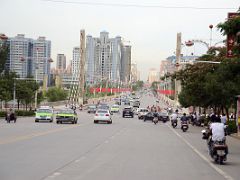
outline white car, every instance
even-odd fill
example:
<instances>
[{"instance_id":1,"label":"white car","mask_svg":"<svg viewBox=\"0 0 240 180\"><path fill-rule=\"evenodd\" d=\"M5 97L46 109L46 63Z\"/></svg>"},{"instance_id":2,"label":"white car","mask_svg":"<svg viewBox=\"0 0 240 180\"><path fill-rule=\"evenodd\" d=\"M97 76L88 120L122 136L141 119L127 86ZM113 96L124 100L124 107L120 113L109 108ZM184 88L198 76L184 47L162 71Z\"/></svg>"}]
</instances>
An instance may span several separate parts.
<instances>
[{"instance_id":1,"label":"white car","mask_svg":"<svg viewBox=\"0 0 240 180\"><path fill-rule=\"evenodd\" d=\"M95 114L94 119L94 123L105 122L109 124L112 124L112 115L110 111L106 109L98 109Z\"/></svg>"},{"instance_id":2,"label":"white car","mask_svg":"<svg viewBox=\"0 0 240 180\"><path fill-rule=\"evenodd\" d=\"M138 119L143 119L145 115L149 112L149 110L145 108L139 108L138 115Z\"/></svg>"}]
</instances>

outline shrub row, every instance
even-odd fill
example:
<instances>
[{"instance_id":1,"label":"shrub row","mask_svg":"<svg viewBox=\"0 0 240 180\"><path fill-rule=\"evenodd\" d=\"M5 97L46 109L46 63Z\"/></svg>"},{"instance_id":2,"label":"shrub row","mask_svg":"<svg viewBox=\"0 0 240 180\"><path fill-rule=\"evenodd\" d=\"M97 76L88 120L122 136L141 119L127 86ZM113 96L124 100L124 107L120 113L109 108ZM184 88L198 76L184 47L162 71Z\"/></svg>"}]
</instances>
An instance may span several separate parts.
<instances>
[{"instance_id":1,"label":"shrub row","mask_svg":"<svg viewBox=\"0 0 240 180\"><path fill-rule=\"evenodd\" d=\"M35 114L35 112L33 111L18 110L15 111L17 116L34 116ZM0 117L5 117L6 111L0 111Z\"/></svg>"}]
</instances>

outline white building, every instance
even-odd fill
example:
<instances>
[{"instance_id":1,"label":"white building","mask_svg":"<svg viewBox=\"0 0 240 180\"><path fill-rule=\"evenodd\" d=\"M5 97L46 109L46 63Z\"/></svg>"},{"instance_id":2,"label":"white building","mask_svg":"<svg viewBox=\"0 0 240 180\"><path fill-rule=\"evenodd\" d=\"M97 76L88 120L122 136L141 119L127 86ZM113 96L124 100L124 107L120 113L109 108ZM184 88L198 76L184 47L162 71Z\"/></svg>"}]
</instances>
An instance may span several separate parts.
<instances>
[{"instance_id":1,"label":"white building","mask_svg":"<svg viewBox=\"0 0 240 180\"><path fill-rule=\"evenodd\" d=\"M81 72L79 72L80 60L80 48L78 47L74 47L73 50L73 55L72 53L73 57L71 62L72 70L72 74L76 74Z\"/></svg>"},{"instance_id":2,"label":"white building","mask_svg":"<svg viewBox=\"0 0 240 180\"><path fill-rule=\"evenodd\" d=\"M45 37L40 37L36 40L29 38L25 38L24 34L19 34L15 37L11 38L8 39L9 49L9 55L8 59L6 63L6 69L15 72L20 76L18 77L24 78L28 76L33 76L35 79L37 75L38 82L39 81L43 81L45 74L50 80L50 76L51 54L51 41L46 40Z\"/></svg>"},{"instance_id":3,"label":"white building","mask_svg":"<svg viewBox=\"0 0 240 180\"><path fill-rule=\"evenodd\" d=\"M114 38L109 38L109 33L105 31L104 31L100 33L100 37L99 38L95 38L89 35L87 36L86 47L86 81L90 84L106 80L110 82L115 83L119 82L121 79L121 75L122 65L125 63L121 63L126 60L123 57L123 49L122 51L123 45L122 40L120 36L118 36Z\"/></svg>"}]
</instances>

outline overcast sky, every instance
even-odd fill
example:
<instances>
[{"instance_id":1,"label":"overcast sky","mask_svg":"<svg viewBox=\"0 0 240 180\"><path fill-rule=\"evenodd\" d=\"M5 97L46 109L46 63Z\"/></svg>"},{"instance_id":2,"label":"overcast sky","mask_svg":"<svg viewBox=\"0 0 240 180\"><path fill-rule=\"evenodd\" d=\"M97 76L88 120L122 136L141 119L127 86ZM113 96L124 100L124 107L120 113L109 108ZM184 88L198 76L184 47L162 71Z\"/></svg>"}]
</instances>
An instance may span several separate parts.
<instances>
[{"instance_id":1,"label":"overcast sky","mask_svg":"<svg viewBox=\"0 0 240 180\"><path fill-rule=\"evenodd\" d=\"M150 68L155 68L159 69L160 61L173 54L176 48L176 36L177 32L182 32L182 42L186 41L190 39L199 39L209 43L210 35L209 25L213 23L213 41L217 42L225 39L215 27L219 22L223 22L227 16L227 12L236 12L240 4L238 0L147 0L123 0L119 1L115 0L67 0L56 2L52 2L44 0L0 0L0 15L1 19L0 28L0 33L4 33L10 37L16 36L18 34L25 34L26 37L35 39L39 36L43 36L52 41L52 57L55 61L57 53L62 53L66 54L68 62L72 59L72 48L79 45L79 35L80 29L85 29L87 35L98 37L101 31L108 31L110 37L121 36L132 45L132 62L136 62L141 73L141 78L146 81L148 72ZM183 48L183 54L188 55L194 52L197 56L207 50L205 47L199 44L191 48ZM97 4L98 3L106 3L106 6ZM110 6L110 4L120 4L117 6ZM127 4L135 5L133 6L121 6ZM92 4L84 4L81 2L94 3ZM182 7L195 7L193 8L180 8Z\"/></svg>"}]
</instances>

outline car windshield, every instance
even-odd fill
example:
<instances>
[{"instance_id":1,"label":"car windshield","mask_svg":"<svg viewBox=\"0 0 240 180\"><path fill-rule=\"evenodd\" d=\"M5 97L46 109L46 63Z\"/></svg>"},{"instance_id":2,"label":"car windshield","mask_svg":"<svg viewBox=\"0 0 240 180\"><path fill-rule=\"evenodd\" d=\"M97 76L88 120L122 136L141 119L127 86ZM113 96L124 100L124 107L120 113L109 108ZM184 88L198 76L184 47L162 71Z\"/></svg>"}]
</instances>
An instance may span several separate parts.
<instances>
[{"instance_id":1,"label":"car windshield","mask_svg":"<svg viewBox=\"0 0 240 180\"><path fill-rule=\"evenodd\" d=\"M113 105L112 108L119 108L119 106L117 105Z\"/></svg>"},{"instance_id":2,"label":"car windshield","mask_svg":"<svg viewBox=\"0 0 240 180\"><path fill-rule=\"evenodd\" d=\"M68 110L61 110L57 113L62 114L74 114L74 111L70 109Z\"/></svg>"},{"instance_id":3,"label":"car windshield","mask_svg":"<svg viewBox=\"0 0 240 180\"><path fill-rule=\"evenodd\" d=\"M95 109L97 107L94 105L89 106L90 109Z\"/></svg>"},{"instance_id":4,"label":"car windshield","mask_svg":"<svg viewBox=\"0 0 240 180\"><path fill-rule=\"evenodd\" d=\"M161 116L168 116L168 114L166 113L160 113Z\"/></svg>"},{"instance_id":5,"label":"car windshield","mask_svg":"<svg viewBox=\"0 0 240 180\"><path fill-rule=\"evenodd\" d=\"M108 111L100 110L96 112L100 114L104 114L108 113Z\"/></svg>"},{"instance_id":6,"label":"car windshield","mask_svg":"<svg viewBox=\"0 0 240 180\"><path fill-rule=\"evenodd\" d=\"M131 108L124 108L124 110L131 110Z\"/></svg>"},{"instance_id":7,"label":"car windshield","mask_svg":"<svg viewBox=\"0 0 240 180\"><path fill-rule=\"evenodd\" d=\"M37 113L52 113L52 110L48 109L39 109L38 108Z\"/></svg>"}]
</instances>

